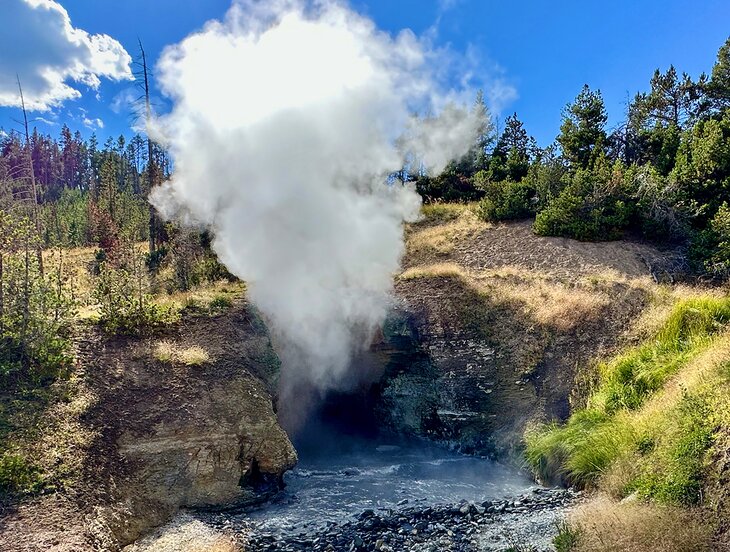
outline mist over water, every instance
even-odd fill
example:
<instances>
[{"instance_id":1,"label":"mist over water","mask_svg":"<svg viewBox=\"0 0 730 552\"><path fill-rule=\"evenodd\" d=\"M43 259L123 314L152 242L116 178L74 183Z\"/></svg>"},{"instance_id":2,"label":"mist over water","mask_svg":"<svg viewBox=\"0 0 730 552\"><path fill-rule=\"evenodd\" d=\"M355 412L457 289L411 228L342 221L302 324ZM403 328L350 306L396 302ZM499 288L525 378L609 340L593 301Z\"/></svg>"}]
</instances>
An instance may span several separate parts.
<instances>
[{"instance_id":1,"label":"mist over water","mask_svg":"<svg viewBox=\"0 0 730 552\"><path fill-rule=\"evenodd\" d=\"M484 459L461 455L426 441L389 435L363 436L356 432L348 434L327 424L315 424L312 430L317 432L318 438L303 437L297 445L301 460L295 469L285 475L286 489L270 505L246 514L258 531L284 536L308 530L319 530L328 523L340 523L351 521L368 508L379 512L406 507L421 507L457 503L464 500L478 503L485 500L500 499L528 491L532 486L532 481L512 468Z\"/></svg>"},{"instance_id":2,"label":"mist over water","mask_svg":"<svg viewBox=\"0 0 730 552\"><path fill-rule=\"evenodd\" d=\"M417 218L421 200L410 185L386 184L387 175L415 157L435 175L451 160L464 154L474 143L481 122L475 114L455 101L474 97L473 91L454 91L443 85L442 52L406 29L394 37L378 30L373 22L337 2L306 3L297 1L249 2L235 1L223 20L207 22L204 28L165 50L156 68L160 85L173 104L172 111L155 122L152 132L168 147L175 162L174 177L151 193L151 201L163 216L214 229L214 249L228 269L249 284L249 297L265 316L283 364L281 405L295 417L305 389L315 392L347 386L351 357L368 345L386 313L393 279L404 249L401 223ZM413 113L429 113L427 118L415 118Z\"/></svg>"}]
</instances>

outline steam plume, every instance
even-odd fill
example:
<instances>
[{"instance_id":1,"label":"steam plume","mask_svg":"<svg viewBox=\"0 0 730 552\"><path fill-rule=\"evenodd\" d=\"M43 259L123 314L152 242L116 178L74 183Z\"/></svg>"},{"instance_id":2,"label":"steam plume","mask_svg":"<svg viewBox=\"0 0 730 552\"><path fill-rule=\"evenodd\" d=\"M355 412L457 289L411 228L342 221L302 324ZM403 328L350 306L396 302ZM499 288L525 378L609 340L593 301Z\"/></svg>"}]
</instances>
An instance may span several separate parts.
<instances>
[{"instance_id":1,"label":"steam plume","mask_svg":"<svg viewBox=\"0 0 730 552\"><path fill-rule=\"evenodd\" d=\"M158 136L169 148L175 162L174 179L155 190L151 200L163 215L213 227L215 251L230 270L248 283L250 296L268 321L285 367L284 379L290 386L304 380L320 390L339 385L354 352L366 345L385 316L394 273L403 252L402 221L416 219L421 201L411 186L386 185L386 176L403 165L405 153L415 154L435 173L472 146L480 123L469 110L453 107L458 94L440 87L439 53L407 29L394 37L378 30L372 21L335 2L275 2L235 2L223 21L214 21L163 52L157 68L163 92L173 100L174 109L155 123ZM417 111L439 114L420 122L411 115Z\"/></svg>"}]
</instances>

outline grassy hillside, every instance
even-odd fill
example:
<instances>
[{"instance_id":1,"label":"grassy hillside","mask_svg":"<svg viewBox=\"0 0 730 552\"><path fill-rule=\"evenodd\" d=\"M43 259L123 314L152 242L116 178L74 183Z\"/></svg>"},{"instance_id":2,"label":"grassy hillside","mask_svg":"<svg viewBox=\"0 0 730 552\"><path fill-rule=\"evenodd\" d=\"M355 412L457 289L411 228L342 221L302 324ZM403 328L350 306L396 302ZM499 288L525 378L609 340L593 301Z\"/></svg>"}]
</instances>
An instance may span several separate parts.
<instances>
[{"instance_id":1,"label":"grassy hillside","mask_svg":"<svg viewBox=\"0 0 730 552\"><path fill-rule=\"evenodd\" d=\"M431 204L423 207L423 219L406 227L406 251L402 272L396 276L396 293L414 317L414 325L420 344L430 354L435 382L430 391L433 415L425 417L435 432L469 450L487 454L517 454L525 426L533 419L565 419L570 413L570 397L576 387L576 367L591 365L596 356L612 354L621 346L625 333L662 288L651 275L674 251L661 251L644 243L625 241L605 243L588 243L562 238L534 236L530 222L486 223L478 217L476 204ZM424 394L415 390L419 374L412 374L413 386L406 384L407 374L401 377L392 391L415 398Z\"/></svg>"},{"instance_id":2,"label":"grassy hillside","mask_svg":"<svg viewBox=\"0 0 730 552\"><path fill-rule=\"evenodd\" d=\"M724 293L679 288L670 291L645 313L639 342L620 351L598 365L598 377L583 407L576 409L565 424L555 423L528 431L526 457L531 468L544 479L592 488L605 496L575 513L572 530L578 531L577 550L710 550L710 536L723 533L723 517L726 513L726 479L730 410L730 300ZM681 527L694 537L690 539L675 528Z\"/></svg>"},{"instance_id":3,"label":"grassy hillside","mask_svg":"<svg viewBox=\"0 0 730 552\"><path fill-rule=\"evenodd\" d=\"M592 498L573 513L558 542L558 551L680 551L713 550L723 546L730 466L730 299L724 289L672 284L673 275L661 272L678 254L673 251L660 251L636 242L587 243L533 236L527 221L493 225L480 220L469 205L434 204L424 207L424 220L407 228L407 256L396 286L400 293L432 306L436 323L461 327L483 336L498 350L495 364L473 366L505 385L494 387L487 401L520 416L527 412L557 420L547 424L528 424L525 453L528 464L543 481L590 488ZM568 412L549 406L561 398L571 405ZM534 385L534 395L518 395L517 390L529 388ZM522 388L507 378L529 383Z\"/></svg>"}]
</instances>

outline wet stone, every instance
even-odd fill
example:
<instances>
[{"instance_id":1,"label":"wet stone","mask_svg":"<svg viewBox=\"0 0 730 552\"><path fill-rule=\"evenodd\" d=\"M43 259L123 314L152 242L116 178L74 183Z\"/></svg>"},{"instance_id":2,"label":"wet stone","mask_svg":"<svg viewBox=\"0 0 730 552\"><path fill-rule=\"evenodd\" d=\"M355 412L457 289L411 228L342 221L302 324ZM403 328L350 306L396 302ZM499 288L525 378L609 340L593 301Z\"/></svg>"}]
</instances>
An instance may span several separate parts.
<instances>
[{"instance_id":1,"label":"wet stone","mask_svg":"<svg viewBox=\"0 0 730 552\"><path fill-rule=\"evenodd\" d=\"M366 509L354 517L357 521L340 523L330 522L319 527L315 523L307 524L306 531L276 534L260 531L254 523L248 523L245 518L231 522L211 514L198 513L198 518L215 526L225 526L226 533L236 535L246 549L282 552L304 550L316 552L344 551L391 552L411 551L416 552L456 552L480 550L501 550L500 535L508 534L526 517L537 516L546 511L561 511L579 498L579 493L571 490L555 489L532 490L532 495L503 500L487 501L480 504L466 503L414 506L398 509Z\"/></svg>"}]
</instances>

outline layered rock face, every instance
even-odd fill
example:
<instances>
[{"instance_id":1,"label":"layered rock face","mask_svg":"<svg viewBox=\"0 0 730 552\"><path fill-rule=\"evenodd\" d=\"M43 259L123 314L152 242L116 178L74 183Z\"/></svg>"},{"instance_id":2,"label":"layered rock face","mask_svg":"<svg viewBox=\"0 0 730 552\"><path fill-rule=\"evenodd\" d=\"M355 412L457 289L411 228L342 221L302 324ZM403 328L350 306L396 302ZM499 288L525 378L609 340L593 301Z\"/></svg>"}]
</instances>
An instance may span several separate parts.
<instances>
[{"instance_id":1,"label":"layered rock face","mask_svg":"<svg viewBox=\"0 0 730 552\"><path fill-rule=\"evenodd\" d=\"M41 496L0 513L0 550L75 552L90 550L116 551L172 518L180 508L215 508L238 507L265 499L282 488L282 475L298 461L295 450L277 420L273 404L279 375L279 363L264 325L252 308L242 303L217 316L185 314L181 322L157 335L145 337L107 337L92 328L78 341L78 364L68 389L84 407L77 410L71 408L55 423L61 432L68 428L89 436L84 445L63 453L77 455L77 469L55 494Z\"/></svg>"},{"instance_id":2,"label":"layered rock face","mask_svg":"<svg viewBox=\"0 0 730 552\"><path fill-rule=\"evenodd\" d=\"M104 341L84 350L86 372L99 397L97 405L89 414L100 433L100 445L112 486L109 499L96 508L94 530L96 539L122 545L131 542L150 529L166 521L181 507L220 507L239 506L264 499L281 489L283 473L295 465L297 458L293 446L277 421L272 402L277 383L279 363L264 326L253 310L238 306L231 312L211 319L198 318L165 335L141 340L122 340ZM155 358L155 350L162 340L171 350L184 351L194 347L204 350L209 360L190 366L179 359L161 361Z\"/></svg>"},{"instance_id":3,"label":"layered rock face","mask_svg":"<svg viewBox=\"0 0 730 552\"><path fill-rule=\"evenodd\" d=\"M499 456L518 451L525 428L532 420L561 419L568 415L570 395L582 384L574 379L579 365L586 374L594 359L614 348L658 288L650 274L672 252L661 252L644 244L625 242L594 244L533 236L528 222L494 226L474 222L462 233L459 221L447 224L424 223L409 230L409 247L402 273L396 279L396 304L385 327L383 340L375 346L387 365L378 387L377 413L384 424L397 431L452 442L465 452Z\"/></svg>"}]
</instances>

